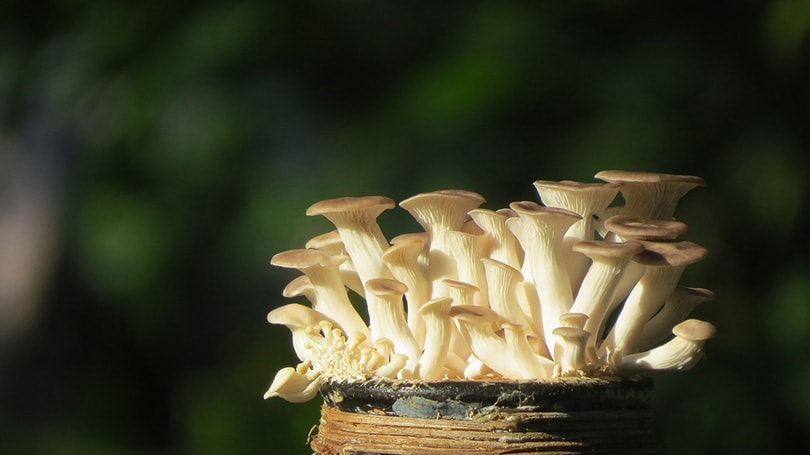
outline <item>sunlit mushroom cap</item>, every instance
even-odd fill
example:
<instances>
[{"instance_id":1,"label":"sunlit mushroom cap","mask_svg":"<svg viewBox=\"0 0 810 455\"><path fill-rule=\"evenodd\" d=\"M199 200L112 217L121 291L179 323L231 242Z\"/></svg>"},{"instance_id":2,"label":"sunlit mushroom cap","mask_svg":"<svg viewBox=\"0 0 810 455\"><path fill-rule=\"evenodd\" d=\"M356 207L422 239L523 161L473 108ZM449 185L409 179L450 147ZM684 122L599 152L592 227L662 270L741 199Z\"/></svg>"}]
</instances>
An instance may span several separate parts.
<instances>
[{"instance_id":1,"label":"sunlit mushroom cap","mask_svg":"<svg viewBox=\"0 0 810 455\"><path fill-rule=\"evenodd\" d=\"M302 275L292 280L283 290L282 293L283 297L289 298L301 296L309 297L314 295L314 289L311 280L306 275Z\"/></svg>"},{"instance_id":2,"label":"sunlit mushroom cap","mask_svg":"<svg viewBox=\"0 0 810 455\"><path fill-rule=\"evenodd\" d=\"M644 246L639 242L631 241L619 243L595 240L583 240L575 243L572 247L573 251L579 252L589 257L609 257L616 258L638 254L644 250Z\"/></svg>"},{"instance_id":3,"label":"sunlit mushroom cap","mask_svg":"<svg viewBox=\"0 0 810 455\"><path fill-rule=\"evenodd\" d=\"M688 319L673 327L672 332L675 335L682 338L693 341L704 341L716 337L718 333L717 328L712 324L708 322L695 319Z\"/></svg>"},{"instance_id":4,"label":"sunlit mushroom cap","mask_svg":"<svg viewBox=\"0 0 810 455\"><path fill-rule=\"evenodd\" d=\"M576 312L568 312L560 315L559 320L560 324L564 327L573 327L581 329L585 326L585 324L589 317L587 314Z\"/></svg>"},{"instance_id":5,"label":"sunlit mushroom cap","mask_svg":"<svg viewBox=\"0 0 810 455\"><path fill-rule=\"evenodd\" d=\"M661 173L632 171L614 170L605 170L597 173L594 177L607 182L616 183L632 182L647 183L680 183L691 184L695 186L706 186L705 180L701 177L690 175L681 175Z\"/></svg>"},{"instance_id":6,"label":"sunlit mushroom cap","mask_svg":"<svg viewBox=\"0 0 810 455\"><path fill-rule=\"evenodd\" d=\"M307 249L328 250L334 247L338 247L342 248L343 242L337 230L335 230L322 234L312 238L306 242L305 246Z\"/></svg>"},{"instance_id":7,"label":"sunlit mushroom cap","mask_svg":"<svg viewBox=\"0 0 810 455\"><path fill-rule=\"evenodd\" d=\"M342 212L368 211L375 216L385 210L390 209L395 207L395 203L391 198L380 196L368 196L364 197L344 197L319 201L310 206L306 212L306 216L325 215Z\"/></svg>"},{"instance_id":8,"label":"sunlit mushroom cap","mask_svg":"<svg viewBox=\"0 0 810 455\"><path fill-rule=\"evenodd\" d=\"M367 290L377 296L396 295L404 295L408 290L406 285L396 280L387 278L376 278L367 281L365 285Z\"/></svg>"},{"instance_id":9,"label":"sunlit mushroom cap","mask_svg":"<svg viewBox=\"0 0 810 455\"><path fill-rule=\"evenodd\" d=\"M641 241L645 249L633 257L633 260L644 265L655 266L684 266L698 262L707 256L708 251L703 247L695 243L687 241L671 242L659 242Z\"/></svg>"},{"instance_id":10,"label":"sunlit mushroom cap","mask_svg":"<svg viewBox=\"0 0 810 455\"><path fill-rule=\"evenodd\" d=\"M325 267L342 262L345 258L339 259L316 250L306 249L295 249L282 252L275 255L271 258L271 264L278 267L304 269L316 266Z\"/></svg>"},{"instance_id":11,"label":"sunlit mushroom cap","mask_svg":"<svg viewBox=\"0 0 810 455\"><path fill-rule=\"evenodd\" d=\"M569 339L582 338L586 338L590 336L590 332L589 332L577 327L562 326L555 328L552 332L552 334L560 337Z\"/></svg>"},{"instance_id":12,"label":"sunlit mushroom cap","mask_svg":"<svg viewBox=\"0 0 810 455\"><path fill-rule=\"evenodd\" d=\"M531 201L518 201L510 204L510 208L520 215L526 215L533 216L542 215L566 217L566 216L576 220L582 218L580 214L565 209L554 207L546 207Z\"/></svg>"},{"instance_id":13,"label":"sunlit mushroom cap","mask_svg":"<svg viewBox=\"0 0 810 455\"><path fill-rule=\"evenodd\" d=\"M611 217L605 221L605 227L610 231L615 233L621 237L626 239L647 240L672 240L686 233L689 227L684 223L676 220L660 220L645 218L641 218L623 215L617 215Z\"/></svg>"}]
</instances>

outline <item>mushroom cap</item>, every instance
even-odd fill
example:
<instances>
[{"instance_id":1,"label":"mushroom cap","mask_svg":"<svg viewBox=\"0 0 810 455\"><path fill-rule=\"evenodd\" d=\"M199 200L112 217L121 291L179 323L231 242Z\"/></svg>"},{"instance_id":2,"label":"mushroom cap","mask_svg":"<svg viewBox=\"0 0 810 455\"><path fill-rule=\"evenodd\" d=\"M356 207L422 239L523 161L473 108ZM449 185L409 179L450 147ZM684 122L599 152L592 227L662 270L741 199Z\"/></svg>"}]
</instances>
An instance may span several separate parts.
<instances>
[{"instance_id":1,"label":"mushroom cap","mask_svg":"<svg viewBox=\"0 0 810 455\"><path fill-rule=\"evenodd\" d=\"M644 247L640 242L630 241L620 243L596 240L583 240L577 242L572 246L572 250L583 254L591 258L598 257L617 258L627 256L635 255L643 251Z\"/></svg>"},{"instance_id":2,"label":"mushroom cap","mask_svg":"<svg viewBox=\"0 0 810 455\"><path fill-rule=\"evenodd\" d=\"M379 196L366 196L364 197L344 197L319 201L310 206L306 212L306 216L324 215L342 212L367 211L376 212L375 216L384 210L394 208L396 204L393 200L387 197Z\"/></svg>"},{"instance_id":3,"label":"mushroom cap","mask_svg":"<svg viewBox=\"0 0 810 455\"><path fill-rule=\"evenodd\" d=\"M287 298L302 296L306 296L314 291L314 288L309 277L305 275L302 275L289 282L282 292L282 295Z\"/></svg>"},{"instance_id":4,"label":"mushroom cap","mask_svg":"<svg viewBox=\"0 0 810 455\"><path fill-rule=\"evenodd\" d=\"M343 243L341 238L337 230L332 230L332 231L322 234L312 238L306 242L305 247L308 249L314 249L319 250L330 247L336 245L342 245Z\"/></svg>"},{"instance_id":5,"label":"mushroom cap","mask_svg":"<svg viewBox=\"0 0 810 455\"><path fill-rule=\"evenodd\" d=\"M702 288L690 287L682 286L678 286L673 292L673 296L679 294L684 296L688 296L699 301L704 302L714 300L716 299L716 293L708 289Z\"/></svg>"},{"instance_id":6,"label":"mushroom cap","mask_svg":"<svg viewBox=\"0 0 810 455\"><path fill-rule=\"evenodd\" d=\"M485 198L478 193L471 191L459 189L446 189L417 194L406 199L400 202L400 206L404 208L413 205L416 201L433 198L442 199L458 198L460 200L467 200L478 204L479 205L486 202Z\"/></svg>"},{"instance_id":7,"label":"mushroom cap","mask_svg":"<svg viewBox=\"0 0 810 455\"><path fill-rule=\"evenodd\" d=\"M563 326L555 328L552 332L552 334L560 337L569 339L582 338L586 338L590 336L590 332L584 330L580 328L574 327Z\"/></svg>"},{"instance_id":8,"label":"mushroom cap","mask_svg":"<svg viewBox=\"0 0 810 455\"><path fill-rule=\"evenodd\" d=\"M367 291L377 296L395 296L404 295L408 290L407 286L399 281L387 278L376 278L366 281L365 286Z\"/></svg>"},{"instance_id":9,"label":"mushroom cap","mask_svg":"<svg viewBox=\"0 0 810 455\"><path fill-rule=\"evenodd\" d=\"M480 290L478 286L466 282L455 280L449 279L445 279L441 282L448 287L460 289L472 292L477 292Z\"/></svg>"},{"instance_id":10,"label":"mushroom cap","mask_svg":"<svg viewBox=\"0 0 810 455\"><path fill-rule=\"evenodd\" d=\"M688 231L688 227L685 223L675 220L659 220L647 218L642 218L623 215L616 215L609 218L605 221L605 227L610 231L624 238L640 240L672 240L684 234Z\"/></svg>"},{"instance_id":11,"label":"mushroom cap","mask_svg":"<svg viewBox=\"0 0 810 455\"><path fill-rule=\"evenodd\" d=\"M324 314L306 306L295 303L290 303L277 308L271 311L267 315L267 321L272 324L278 324L289 325L299 327L317 326L322 321L328 321L334 325L334 321Z\"/></svg>"},{"instance_id":12,"label":"mushroom cap","mask_svg":"<svg viewBox=\"0 0 810 455\"><path fill-rule=\"evenodd\" d=\"M391 245L396 245L403 242L408 241L418 241L424 244L429 243L429 235L425 232L420 232L416 233L406 233L398 235L394 237L389 241Z\"/></svg>"},{"instance_id":13,"label":"mushroom cap","mask_svg":"<svg viewBox=\"0 0 810 455\"><path fill-rule=\"evenodd\" d=\"M516 212L518 215L539 216L550 216L569 217L577 220L582 219L582 216L572 211L555 207L546 207L531 201L518 201L510 203L510 208Z\"/></svg>"},{"instance_id":14,"label":"mushroom cap","mask_svg":"<svg viewBox=\"0 0 810 455\"><path fill-rule=\"evenodd\" d=\"M278 253L273 256L270 261L272 265L280 267L289 268L304 269L315 266L325 267L331 265L342 262L345 258L340 259L326 254L318 250L306 249L294 249Z\"/></svg>"},{"instance_id":15,"label":"mushroom cap","mask_svg":"<svg viewBox=\"0 0 810 455\"><path fill-rule=\"evenodd\" d=\"M402 254L412 253L421 251L426 246L426 240L422 237L408 237L403 239L399 239L396 243L392 242L392 245L383 252L382 257L383 261L386 261L393 257Z\"/></svg>"},{"instance_id":16,"label":"mushroom cap","mask_svg":"<svg viewBox=\"0 0 810 455\"><path fill-rule=\"evenodd\" d=\"M586 183L566 180L558 181L537 180L533 183L536 188L548 188L565 191L574 192L597 192L604 191L608 193L617 191L620 185L615 183Z\"/></svg>"},{"instance_id":17,"label":"mushroom cap","mask_svg":"<svg viewBox=\"0 0 810 455\"><path fill-rule=\"evenodd\" d=\"M717 328L712 324L708 322L695 319L688 319L673 327L672 333L677 336L692 341L704 341L716 337L718 334Z\"/></svg>"},{"instance_id":18,"label":"mushroom cap","mask_svg":"<svg viewBox=\"0 0 810 455\"><path fill-rule=\"evenodd\" d=\"M559 316L559 323L566 327L573 327L581 329L584 327L586 322L589 317L587 314L575 312L565 313Z\"/></svg>"},{"instance_id":19,"label":"mushroom cap","mask_svg":"<svg viewBox=\"0 0 810 455\"><path fill-rule=\"evenodd\" d=\"M644 265L653 266L684 266L698 262L704 258L708 253L707 249L695 243L687 241L667 242L640 241L645 249L633 257L633 260Z\"/></svg>"},{"instance_id":20,"label":"mushroom cap","mask_svg":"<svg viewBox=\"0 0 810 455\"><path fill-rule=\"evenodd\" d=\"M499 319L497 313L493 310L486 307L474 305L455 305L450 308L449 316L469 323L475 323L494 322Z\"/></svg>"},{"instance_id":21,"label":"mushroom cap","mask_svg":"<svg viewBox=\"0 0 810 455\"><path fill-rule=\"evenodd\" d=\"M662 183L667 182L692 184L696 186L706 186L705 180L701 177L690 175L683 175L660 173L616 170L604 170L597 173L594 177L607 182L616 183L632 182L647 183Z\"/></svg>"},{"instance_id":22,"label":"mushroom cap","mask_svg":"<svg viewBox=\"0 0 810 455\"><path fill-rule=\"evenodd\" d=\"M432 312L446 313L449 309L453 301L450 297L441 297L439 298L433 299L426 302L418 309L418 313L423 314L434 313Z\"/></svg>"}]
</instances>

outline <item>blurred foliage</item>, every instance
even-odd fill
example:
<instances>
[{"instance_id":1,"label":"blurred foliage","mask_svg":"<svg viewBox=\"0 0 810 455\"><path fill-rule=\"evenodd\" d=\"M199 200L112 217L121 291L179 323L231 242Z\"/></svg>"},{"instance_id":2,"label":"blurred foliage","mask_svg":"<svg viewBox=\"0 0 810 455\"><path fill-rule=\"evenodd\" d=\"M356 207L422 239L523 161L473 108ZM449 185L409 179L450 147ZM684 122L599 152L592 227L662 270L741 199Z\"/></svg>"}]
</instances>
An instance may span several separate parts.
<instances>
[{"instance_id":1,"label":"blurred foliage","mask_svg":"<svg viewBox=\"0 0 810 455\"><path fill-rule=\"evenodd\" d=\"M782 453L808 447L810 424L810 270L803 235L807 231L810 9L806 1L689 2L591 1L577 2L380 2L362 1L120 2L64 0L40 2L5 1L0 12L0 138L19 144L23 154L36 147L38 164L58 167L66 182L60 193L59 257L55 269L41 279L46 298L38 317L21 338L0 351L0 454L204 454L307 453L306 435L317 420L319 405L260 400L276 369L295 362L287 332L265 324L264 313L283 302L281 289L295 275L268 266L268 257L332 228L325 220L307 218L303 211L315 201L336 196L382 194L401 200L415 193L444 188L465 188L484 194L491 209L515 200L537 200L530 183L538 179L590 180L596 170L618 168L702 175L710 185L685 197L676 216L690 224L689 238L710 248L711 257L688 270L683 284L712 288L720 298L698 309L695 316L715 322L723 336L708 345L709 359L690 372L658 378L656 420L666 453ZM391 236L418 228L406 215L390 212L380 221Z\"/></svg>"}]
</instances>

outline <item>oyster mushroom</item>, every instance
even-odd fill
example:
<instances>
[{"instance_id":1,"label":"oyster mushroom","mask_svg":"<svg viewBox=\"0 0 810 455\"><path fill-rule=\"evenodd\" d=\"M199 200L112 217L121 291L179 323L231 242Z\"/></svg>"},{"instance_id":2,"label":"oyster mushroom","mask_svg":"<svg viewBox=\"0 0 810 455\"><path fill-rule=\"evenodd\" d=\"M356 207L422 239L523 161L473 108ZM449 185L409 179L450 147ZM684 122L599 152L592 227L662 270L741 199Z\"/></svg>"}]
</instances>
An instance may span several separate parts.
<instances>
[{"instance_id":1,"label":"oyster mushroom","mask_svg":"<svg viewBox=\"0 0 810 455\"><path fill-rule=\"evenodd\" d=\"M699 305L708 301L714 300L716 296L714 292L703 288L686 287L678 286L665 302L663 307L644 326L638 340L638 345L643 349L647 349L661 342L669 336L672 327L686 319L691 312Z\"/></svg>"},{"instance_id":2,"label":"oyster mushroom","mask_svg":"<svg viewBox=\"0 0 810 455\"><path fill-rule=\"evenodd\" d=\"M393 341L395 351L408 357L406 367L413 372L421 354L421 350L407 324L404 310L403 297L407 291L407 287L402 283L392 279L384 278L376 278L366 282L367 298L371 333L374 340L385 337Z\"/></svg>"},{"instance_id":3,"label":"oyster mushroom","mask_svg":"<svg viewBox=\"0 0 810 455\"><path fill-rule=\"evenodd\" d=\"M556 364L555 372L554 376L583 376L586 368L586 343L590 333L580 328L563 326L555 328L552 333L561 341L555 353L554 363Z\"/></svg>"},{"instance_id":4,"label":"oyster mushroom","mask_svg":"<svg viewBox=\"0 0 810 455\"><path fill-rule=\"evenodd\" d=\"M675 326L671 332L676 336L666 343L648 351L627 355L616 353L611 363L617 374L626 375L655 371L679 371L691 369L704 355L702 349L704 342L717 336L717 329L713 324L695 319L689 319Z\"/></svg>"},{"instance_id":5,"label":"oyster mushroom","mask_svg":"<svg viewBox=\"0 0 810 455\"><path fill-rule=\"evenodd\" d=\"M506 221L510 216L506 213L502 213L490 210L478 208L470 211L469 215L476 224L491 237L489 258L504 263L518 269L522 266L523 258L523 252L515 236L506 226Z\"/></svg>"},{"instance_id":6,"label":"oyster mushroom","mask_svg":"<svg viewBox=\"0 0 810 455\"><path fill-rule=\"evenodd\" d=\"M545 206L565 209L580 215L581 219L577 221L566 231L563 242L567 265L572 288L577 289L586 272L589 262L587 257L574 253L571 248L575 242L583 240L592 240L596 231L595 222L603 217L606 210L619 192L620 185L615 183L583 183L568 181L559 182L540 180L533 182L542 202Z\"/></svg>"},{"instance_id":7,"label":"oyster mushroom","mask_svg":"<svg viewBox=\"0 0 810 455\"><path fill-rule=\"evenodd\" d=\"M452 332L454 327L452 321L449 317L449 312L452 302L452 298L440 298L429 301L418 310L426 322L426 333L425 348L419 360L418 376L424 380L438 380L445 376L445 363L450 345Z\"/></svg>"},{"instance_id":8,"label":"oyster mushroom","mask_svg":"<svg viewBox=\"0 0 810 455\"><path fill-rule=\"evenodd\" d=\"M620 214L644 218L667 219L672 218L678 201L693 188L706 185L705 181L700 177L689 175L680 175L657 173L610 170L597 172L595 178L611 183L621 183L621 193L625 200L625 204Z\"/></svg>"},{"instance_id":9,"label":"oyster mushroom","mask_svg":"<svg viewBox=\"0 0 810 455\"><path fill-rule=\"evenodd\" d=\"M280 397L287 401L295 403L306 402L313 398L318 393L319 383L317 376L313 377L299 372L294 368L290 367L285 367L278 371L268 390L264 395L264 399L275 397Z\"/></svg>"},{"instance_id":10,"label":"oyster mushroom","mask_svg":"<svg viewBox=\"0 0 810 455\"><path fill-rule=\"evenodd\" d=\"M347 287L359 295L364 298L365 294L362 284L355 268L348 254L337 230L334 230L329 232L312 238L305 243L305 248L321 251L331 256L342 257L348 258L339 265L339 271L342 280Z\"/></svg>"},{"instance_id":11,"label":"oyster mushroom","mask_svg":"<svg viewBox=\"0 0 810 455\"><path fill-rule=\"evenodd\" d=\"M322 215L334 224L362 283L374 278L390 278L390 272L382 265L381 257L388 244L376 220L383 211L395 207L394 201L389 198L378 196L366 197L345 197L320 201L310 206L306 212L307 216Z\"/></svg>"},{"instance_id":12,"label":"oyster mushroom","mask_svg":"<svg viewBox=\"0 0 810 455\"><path fill-rule=\"evenodd\" d=\"M407 304L407 318L408 326L420 346L424 346L425 330L424 321L418 312L422 305L431 299L431 284L428 280L424 268L419 261L419 257L427 243L427 238L412 236L400 240L385 251L382 256L382 261L389 269L394 279L404 284L407 289L405 296Z\"/></svg>"},{"instance_id":13,"label":"oyster mushroom","mask_svg":"<svg viewBox=\"0 0 810 455\"><path fill-rule=\"evenodd\" d=\"M307 333L307 329L311 327L318 327L321 321L329 321L334 326L339 328L338 324L322 313L308 307L295 303L291 303L275 309L269 312L267 316L267 321L272 324L280 324L285 326L291 331L293 340L293 347L299 359L303 361L311 357L312 351L305 346L311 336Z\"/></svg>"},{"instance_id":14,"label":"oyster mushroom","mask_svg":"<svg viewBox=\"0 0 810 455\"><path fill-rule=\"evenodd\" d=\"M271 258L271 264L280 267L297 269L303 272L310 280L315 298L312 303L314 309L332 318L348 333L357 331L367 336L371 335L368 327L352 305L349 299L338 271L338 267L341 259L330 256L316 250L299 249L286 251L275 255Z\"/></svg>"},{"instance_id":15,"label":"oyster mushroom","mask_svg":"<svg viewBox=\"0 0 810 455\"><path fill-rule=\"evenodd\" d=\"M632 259L646 266L645 271L625 302L613 327L603 343L602 350L621 351L625 355L637 352L637 340L645 324L661 307L666 299L674 290L686 266L702 260L708 254L706 249L692 242L685 241L675 242L658 242L640 241L645 248Z\"/></svg>"}]
</instances>

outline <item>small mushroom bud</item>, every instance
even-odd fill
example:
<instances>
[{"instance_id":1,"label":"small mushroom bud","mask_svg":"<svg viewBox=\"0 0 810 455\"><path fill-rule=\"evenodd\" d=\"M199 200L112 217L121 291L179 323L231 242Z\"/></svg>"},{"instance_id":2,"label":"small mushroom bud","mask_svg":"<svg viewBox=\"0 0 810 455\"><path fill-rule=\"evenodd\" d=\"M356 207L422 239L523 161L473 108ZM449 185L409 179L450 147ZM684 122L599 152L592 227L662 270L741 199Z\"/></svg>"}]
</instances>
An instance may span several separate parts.
<instances>
[{"instance_id":1,"label":"small mushroom bud","mask_svg":"<svg viewBox=\"0 0 810 455\"><path fill-rule=\"evenodd\" d=\"M655 371L666 371L670 370L679 371L687 370L693 367L704 355L702 348L706 340L716 337L717 333L716 327L710 323L694 319L689 319L677 325L672 330L675 338L660 346L645 352L627 355L622 355L620 351L614 354L612 362L613 367L618 374L627 375Z\"/></svg>"},{"instance_id":2,"label":"small mushroom bud","mask_svg":"<svg viewBox=\"0 0 810 455\"><path fill-rule=\"evenodd\" d=\"M586 342L591 333L575 327L558 327L553 331L553 335L559 337L561 349L558 349L554 361L556 363L555 376L582 376L586 367L585 357L586 355Z\"/></svg>"},{"instance_id":3,"label":"small mushroom bud","mask_svg":"<svg viewBox=\"0 0 810 455\"><path fill-rule=\"evenodd\" d=\"M311 378L308 375L300 373L293 367L285 367L278 371L268 390L264 395L264 399L275 397L280 397L287 401L295 403L310 401L318 392L319 384L317 376Z\"/></svg>"}]
</instances>

